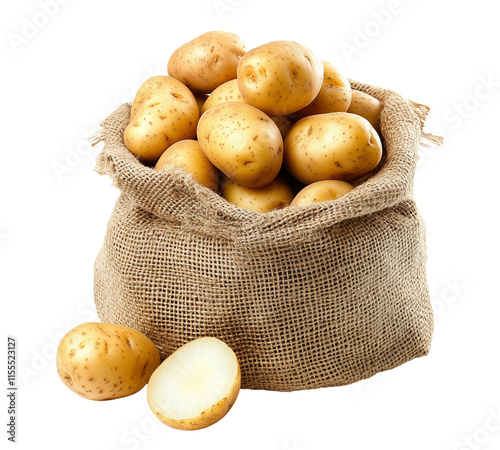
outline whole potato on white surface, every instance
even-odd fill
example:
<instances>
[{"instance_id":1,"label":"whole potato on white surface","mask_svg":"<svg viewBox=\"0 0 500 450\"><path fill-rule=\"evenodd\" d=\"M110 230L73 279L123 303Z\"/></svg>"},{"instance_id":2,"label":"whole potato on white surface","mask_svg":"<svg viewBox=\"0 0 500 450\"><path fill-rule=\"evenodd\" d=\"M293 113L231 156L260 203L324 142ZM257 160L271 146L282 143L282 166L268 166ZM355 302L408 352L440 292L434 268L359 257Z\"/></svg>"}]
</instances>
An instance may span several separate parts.
<instances>
[{"instance_id":1,"label":"whole potato on white surface","mask_svg":"<svg viewBox=\"0 0 500 450\"><path fill-rule=\"evenodd\" d=\"M81 324L68 332L62 339L58 347L56 361L58 374L63 383L70 389L82 397L93 400L106 400L120 398L136 393L146 385L151 375L160 363L159 351L153 342L141 332L124 326L106 323L90 322Z\"/></svg>"}]
</instances>

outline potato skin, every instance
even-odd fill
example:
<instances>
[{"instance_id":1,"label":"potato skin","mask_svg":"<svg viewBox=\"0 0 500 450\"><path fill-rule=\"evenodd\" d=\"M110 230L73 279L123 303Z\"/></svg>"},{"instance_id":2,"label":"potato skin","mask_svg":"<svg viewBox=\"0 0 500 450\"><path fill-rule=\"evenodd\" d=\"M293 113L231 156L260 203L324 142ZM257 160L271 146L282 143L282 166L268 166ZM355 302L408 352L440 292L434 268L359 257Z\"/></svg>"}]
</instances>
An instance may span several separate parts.
<instances>
[{"instance_id":1,"label":"potato skin","mask_svg":"<svg viewBox=\"0 0 500 450\"><path fill-rule=\"evenodd\" d=\"M352 190L354 187L350 184L346 182L337 180L322 180L310 184L301 190L292 201L290 206L295 207L302 206L325 201L335 200L343 196Z\"/></svg>"},{"instance_id":2,"label":"potato skin","mask_svg":"<svg viewBox=\"0 0 500 450\"><path fill-rule=\"evenodd\" d=\"M93 400L107 400L129 396L141 390L147 383L151 375L160 363L159 351L151 340L139 331L123 326L114 324L89 322L79 325L68 332L62 339L58 347L56 360L58 373L63 383L70 389L85 398Z\"/></svg>"},{"instance_id":3,"label":"potato skin","mask_svg":"<svg viewBox=\"0 0 500 450\"><path fill-rule=\"evenodd\" d=\"M124 133L124 141L129 150L147 164L154 164L165 150L175 142L185 139L193 139L196 135L196 128L199 117L199 109L195 98L189 89L181 83L173 78L165 76L156 76L147 80L139 89L134 100L131 111L131 120Z\"/></svg>"},{"instance_id":4,"label":"potato skin","mask_svg":"<svg viewBox=\"0 0 500 450\"><path fill-rule=\"evenodd\" d=\"M276 176L280 170L283 158L283 142L280 131L276 125L266 114L250 105L239 102L227 102L214 106L204 113L200 119L197 132L198 140L203 151L209 160L228 177L239 184L251 187L260 187L269 184Z\"/></svg>"},{"instance_id":5,"label":"potato skin","mask_svg":"<svg viewBox=\"0 0 500 450\"><path fill-rule=\"evenodd\" d=\"M232 33L221 31L212 31L203 34L175 50L168 62L168 72L170 76L178 80L187 86L194 92L208 94L225 82L237 78L237 66L245 52L244 44L238 36Z\"/></svg>"},{"instance_id":6,"label":"potato skin","mask_svg":"<svg viewBox=\"0 0 500 450\"><path fill-rule=\"evenodd\" d=\"M238 81L235 79L224 83L215 89L210 95L204 105L202 112L203 113L215 105L231 101L235 101L239 102L246 103L238 88Z\"/></svg>"},{"instance_id":7,"label":"potato skin","mask_svg":"<svg viewBox=\"0 0 500 450\"><path fill-rule=\"evenodd\" d=\"M351 102L351 88L349 80L338 72L333 65L323 60L324 73L323 82L320 91L314 100L304 108L296 112L296 118L302 118L311 115L335 112L346 112Z\"/></svg>"},{"instance_id":8,"label":"potato skin","mask_svg":"<svg viewBox=\"0 0 500 450\"><path fill-rule=\"evenodd\" d=\"M244 103L247 103L239 91L238 80L231 80L221 85L212 92L203 106L202 114L210 108L218 104L233 101ZM286 134L294 123L288 116L275 116L271 118L276 124L280 130L283 139L285 138Z\"/></svg>"},{"instance_id":9,"label":"potato skin","mask_svg":"<svg viewBox=\"0 0 500 450\"><path fill-rule=\"evenodd\" d=\"M227 201L236 205L242 208L258 212L264 213L283 208L289 206L294 197L294 193L291 187L278 175L272 182L265 186L255 188L243 186L236 183L223 175L221 179L221 194Z\"/></svg>"},{"instance_id":10,"label":"potato skin","mask_svg":"<svg viewBox=\"0 0 500 450\"><path fill-rule=\"evenodd\" d=\"M379 134L381 133L380 124L380 116L383 105L382 102L370 95L358 90L352 90L352 95L351 102L347 111L347 112L361 116L368 120Z\"/></svg>"},{"instance_id":11,"label":"potato skin","mask_svg":"<svg viewBox=\"0 0 500 450\"><path fill-rule=\"evenodd\" d=\"M203 152L198 141L194 140L184 140L176 143L169 147L162 155L155 166L155 170L160 171L168 170L168 167L182 167L187 173L191 174L196 181L201 184L216 192L218 191L218 170L208 159Z\"/></svg>"},{"instance_id":12,"label":"potato skin","mask_svg":"<svg viewBox=\"0 0 500 450\"><path fill-rule=\"evenodd\" d=\"M238 79L239 89L246 102L260 109L270 116L281 116L293 113L303 108L313 101L319 92L323 81L323 66L321 61L307 48L293 41L274 41L251 50L244 55L238 67Z\"/></svg>"},{"instance_id":13,"label":"potato skin","mask_svg":"<svg viewBox=\"0 0 500 450\"><path fill-rule=\"evenodd\" d=\"M335 180L350 181L360 178L370 172L379 164L382 154L382 145L378 134L367 120L354 114L338 112L305 117L294 124L285 139L284 162L286 168L292 175L304 184L308 184L318 181L331 179Z\"/></svg>"}]
</instances>

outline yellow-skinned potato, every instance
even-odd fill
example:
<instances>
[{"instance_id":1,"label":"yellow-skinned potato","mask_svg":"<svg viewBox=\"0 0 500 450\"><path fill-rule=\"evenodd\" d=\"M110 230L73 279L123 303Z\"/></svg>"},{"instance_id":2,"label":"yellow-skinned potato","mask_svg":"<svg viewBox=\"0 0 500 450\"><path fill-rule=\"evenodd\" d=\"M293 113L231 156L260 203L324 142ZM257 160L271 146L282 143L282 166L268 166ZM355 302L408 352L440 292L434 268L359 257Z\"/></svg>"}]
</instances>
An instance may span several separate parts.
<instances>
[{"instance_id":1,"label":"yellow-skinned potato","mask_svg":"<svg viewBox=\"0 0 500 450\"><path fill-rule=\"evenodd\" d=\"M203 113L210 108L218 104L231 101L235 101L239 102L246 103L243 97L239 91L238 85L238 81L235 79L224 83L215 89L210 95L204 105L202 112Z\"/></svg>"},{"instance_id":2,"label":"yellow-skinned potato","mask_svg":"<svg viewBox=\"0 0 500 450\"><path fill-rule=\"evenodd\" d=\"M239 102L227 102L215 106L206 111L199 120L197 133L198 140L203 151L209 160L229 178L244 186L259 187L269 184L276 176L280 170L283 158L283 142L280 131L276 125L266 114L250 105Z\"/></svg>"},{"instance_id":3,"label":"yellow-skinned potato","mask_svg":"<svg viewBox=\"0 0 500 450\"><path fill-rule=\"evenodd\" d=\"M239 91L238 80L234 79L227 82L220 86L211 93L202 110L203 113L213 106L223 103L233 101L244 103L247 103ZM284 140L287 133L293 124L293 120L286 116L275 116L270 118L277 124Z\"/></svg>"},{"instance_id":4,"label":"yellow-skinned potato","mask_svg":"<svg viewBox=\"0 0 500 450\"><path fill-rule=\"evenodd\" d=\"M201 337L185 344L169 356L155 371L151 377L148 385L147 396L149 406L159 420L170 427L182 430L198 430L212 425L224 417L231 408L236 400L241 386L241 374L238 360L232 349L222 341L214 337Z\"/></svg>"},{"instance_id":5,"label":"yellow-skinned potato","mask_svg":"<svg viewBox=\"0 0 500 450\"><path fill-rule=\"evenodd\" d=\"M212 31L203 34L175 50L168 62L168 72L170 76L175 78L187 86L194 92L208 94L225 82L236 78L238 64L245 53L245 48L240 38L232 33L221 31Z\"/></svg>"},{"instance_id":6,"label":"yellow-skinned potato","mask_svg":"<svg viewBox=\"0 0 500 450\"><path fill-rule=\"evenodd\" d=\"M164 152L158 161L155 167L156 171L168 170L168 167L181 167L187 172L191 174L196 181L201 184L216 192L218 191L218 170L208 159L203 152L197 140L183 140L174 144Z\"/></svg>"},{"instance_id":7,"label":"yellow-skinned potato","mask_svg":"<svg viewBox=\"0 0 500 450\"><path fill-rule=\"evenodd\" d=\"M124 141L129 150L147 164L154 164L165 150L171 145L178 141L185 139L192 139L196 137L196 128L199 117L199 111L197 103L191 91L181 83L173 78L166 76L156 76L147 80L139 89L134 100L131 111L131 120L124 133Z\"/></svg>"},{"instance_id":8,"label":"yellow-skinned potato","mask_svg":"<svg viewBox=\"0 0 500 450\"><path fill-rule=\"evenodd\" d=\"M304 184L309 184L316 181L333 179L334 180L351 181L362 177L373 170L379 164L382 154L382 146L379 136L370 123L364 118L354 114L338 112L334 113L308 116L296 122L285 138L284 163L288 171L296 178Z\"/></svg>"},{"instance_id":9,"label":"yellow-skinned potato","mask_svg":"<svg viewBox=\"0 0 500 450\"><path fill-rule=\"evenodd\" d=\"M270 116L281 116L293 113L303 108L313 101L319 92L323 81L323 66L321 61L307 48L293 41L276 41L251 49L244 55L238 67L238 79L239 89L246 102L260 109Z\"/></svg>"},{"instance_id":10,"label":"yellow-skinned potato","mask_svg":"<svg viewBox=\"0 0 500 450\"><path fill-rule=\"evenodd\" d=\"M211 93L204 105L202 112L203 113L213 106L223 103L233 101L244 103L247 103L239 91L238 80L234 80L231 80L221 85ZM271 118L276 124L280 130L283 140L293 124L294 122L286 116L275 116Z\"/></svg>"},{"instance_id":11,"label":"yellow-skinned potato","mask_svg":"<svg viewBox=\"0 0 500 450\"><path fill-rule=\"evenodd\" d=\"M319 181L310 184L301 190L292 201L290 206L295 207L302 206L325 201L335 200L343 196L352 190L354 187L350 184L346 182L337 180L325 180Z\"/></svg>"},{"instance_id":12,"label":"yellow-skinned potato","mask_svg":"<svg viewBox=\"0 0 500 450\"><path fill-rule=\"evenodd\" d=\"M264 213L283 208L289 206L294 197L294 193L291 187L278 175L272 182L265 186L261 187L247 187L238 184L223 175L221 181L221 194L227 201L245 209L251 210Z\"/></svg>"},{"instance_id":13,"label":"yellow-skinned potato","mask_svg":"<svg viewBox=\"0 0 500 450\"><path fill-rule=\"evenodd\" d=\"M302 118L311 115L335 112L346 112L351 102L351 87L348 79L340 74L330 63L323 61L324 75L322 86L316 98L307 106L296 113L297 118Z\"/></svg>"},{"instance_id":14,"label":"yellow-skinned potato","mask_svg":"<svg viewBox=\"0 0 500 450\"><path fill-rule=\"evenodd\" d=\"M160 363L160 355L155 345L148 337L136 330L124 326L105 323L90 322L79 325L68 332L62 339L58 347L56 360L58 373L63 383L70 389L82 397L93 400L107 400L124 397L135 393L142 389L148 382L151 375Z\"/></svg>"},{"instance_id":15,"label":"yellow-skinned potato","mask_svg":"<svg viewBox=\"0 0 500 450\"><path fill-rule=\"evenodd\" d=\"M359 115L368 120L379 134L381 133L380 128L380 116L383 104L382 102L366 93L356 90L352 90L352 96L350 105L347 112Z\"/></svg>"}]
</instances>

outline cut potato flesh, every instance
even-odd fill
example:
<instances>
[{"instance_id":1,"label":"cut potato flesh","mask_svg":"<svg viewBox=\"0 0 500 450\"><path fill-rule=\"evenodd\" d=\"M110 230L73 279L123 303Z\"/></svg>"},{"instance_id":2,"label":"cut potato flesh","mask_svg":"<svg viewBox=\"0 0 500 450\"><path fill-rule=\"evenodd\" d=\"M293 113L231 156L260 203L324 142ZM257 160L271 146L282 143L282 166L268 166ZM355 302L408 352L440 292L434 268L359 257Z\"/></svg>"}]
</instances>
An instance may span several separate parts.
<instances>
[{"instance_id":1,"label":"cut potato flesh","mask_svg":"<svg viewBox=\"0 0 500 450\"><path fill-rule=\"evenodd\" d=\"M207 427L221 419L230 409L237 397L241 383L239 364L236 355L225 343L214 337L203 337L190 342L177 350L160 365L150 378L147 393L149 405L153 411L162 422L175 428L192 430Z\"/></svg>"}]
</instances>

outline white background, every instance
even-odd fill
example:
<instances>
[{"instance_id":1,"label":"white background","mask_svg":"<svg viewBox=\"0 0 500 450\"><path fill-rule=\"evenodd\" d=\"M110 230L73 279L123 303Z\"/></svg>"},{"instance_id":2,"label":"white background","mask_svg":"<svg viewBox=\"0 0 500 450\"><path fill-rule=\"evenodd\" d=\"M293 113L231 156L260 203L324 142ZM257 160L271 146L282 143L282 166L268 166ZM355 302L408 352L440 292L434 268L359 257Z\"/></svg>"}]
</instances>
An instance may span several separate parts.
<instances>
[{"instance_id":1,"label":"white background","mask_svg":"<svg viewBox=\"0 0 500 450\"><path fill-rule=\"evenodd\" d=\"M34 449L46 444L55 449L202 449L445 449L456 450L500 448L499 280L498 200L500 67L498 23L493 1L382 0L341 2L248 0L194 1L48 1L11 1L1 15L1 178L0 252L2 340L9 334L18 338L18 449ZM432 107L427 129L446 135L446 145L436 150L423 149L416 179L415 196L427 224L429 285L435 312L435 331L431 354L352 386L288 393L243 390L229 415L211 428L195 432L176 431L158 423L146 403L146 389L131 397L107 402L94 402L80 398L61 383L55 369L55 347L65 331L80 323L97 319L92 303L93 267L118 190L92 170L98 149L91 149L86 138L117 105L131 100L140 83L154 74L165 74L168 57L178 46L209 30L228 30L240 35L248 49L272 40L289 39L303 43L350 78L397 91L404 96ZM7 403L2 400L2 449L7 438ZM0 384L7 386L5 369Z\"/></svg>"}]
</instances>

